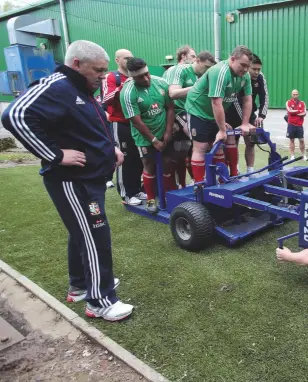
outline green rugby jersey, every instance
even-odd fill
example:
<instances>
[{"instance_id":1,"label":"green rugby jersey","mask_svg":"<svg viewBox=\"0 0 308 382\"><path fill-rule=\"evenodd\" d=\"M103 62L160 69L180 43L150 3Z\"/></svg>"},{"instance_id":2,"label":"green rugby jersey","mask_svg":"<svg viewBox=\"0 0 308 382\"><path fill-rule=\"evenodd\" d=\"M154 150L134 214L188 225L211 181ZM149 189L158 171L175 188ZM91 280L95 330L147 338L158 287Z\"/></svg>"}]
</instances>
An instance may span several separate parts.
<instances>
[{"instance_id":1,"label":"green rugby jersey","mask_svg":"<svg viewBox=\"0 0 308 382\"><path fill-rule=\"evenodd\" d=\"M167 82L168 83L169 83L169 79L177 69L178 65L179 65L181 64L176 64L176 65L169 67L163 74L162 78L166 80Z\"/></svg>"},{"instance_id":2,"label":"green rugby jersey","mask_svg":"<svg viewBox=\"0 0 308 382\"><path fill-rule=\"evenodd\" d=\"M124 84L123 88L120 93L120 99L121 105L125 118L129 119L140 114L142 120L152 133L156 137L161 141L166 129L166 120L167 116L166 109L168 103L172 102L168 94L168 85L165 80L157 76L151 75L151 84L149 88L137 86L133 79L128 79ZM132 135L135 141L136 146L150 146L153 144L135 128L131 122Z\"/></svg>"},{"instance_id":3,"label":"green rugby jersey","mask_svg":"<svg viewBox=\"0 0 308 382\"><path fill-rule=\"evenodd\" d=\"M247 73L242 77L236 76L231 70L228 61L222 61L209 69L195 84L188 94L185 105L185 109L188 113L203 119L215 120L212 107L211 98L223 98L223 106L225 110L236 100L238 94L242 89L245 96L252 94L251 79L249 73Z\"/></svg>"},{"instance_id":4,"label":"green rugby jersey","mask_svg":"<svg viewBox=\"0 0 308 382\"><path fill-rule=\"evenodd\" d=\"M178 85L182 88L192 87L198 79L198 77L194 71L191 64L180 64L175 66L175 69L169 73L166 77L166 81L167 81L169 85ZM186 97L184 98L174 100L175 108L175 114L177 115L185 111L185 105Z\"/></svg>"}]
</instances>

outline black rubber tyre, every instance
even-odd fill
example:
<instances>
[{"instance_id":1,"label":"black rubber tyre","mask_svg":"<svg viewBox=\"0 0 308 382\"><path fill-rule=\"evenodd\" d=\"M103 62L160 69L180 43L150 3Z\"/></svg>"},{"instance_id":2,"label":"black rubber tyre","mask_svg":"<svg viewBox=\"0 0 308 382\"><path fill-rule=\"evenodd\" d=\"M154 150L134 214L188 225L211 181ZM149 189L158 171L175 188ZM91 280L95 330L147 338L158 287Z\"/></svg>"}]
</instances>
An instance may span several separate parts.
<instances>
[{"instance_id":1,"label":"black rubber tyre","mask_svg":"<svg viewBox=\"0 0 308 382\"><path fill-rule=\"evenodd\" d=\"M196 202L184 202L174 209L170 217L170 226L172 234L176 242L181 248L192 251L201 250L213 242L213 236L215 224L213 219L208 209L203 205Z\"/></svg>"}]
</instances>

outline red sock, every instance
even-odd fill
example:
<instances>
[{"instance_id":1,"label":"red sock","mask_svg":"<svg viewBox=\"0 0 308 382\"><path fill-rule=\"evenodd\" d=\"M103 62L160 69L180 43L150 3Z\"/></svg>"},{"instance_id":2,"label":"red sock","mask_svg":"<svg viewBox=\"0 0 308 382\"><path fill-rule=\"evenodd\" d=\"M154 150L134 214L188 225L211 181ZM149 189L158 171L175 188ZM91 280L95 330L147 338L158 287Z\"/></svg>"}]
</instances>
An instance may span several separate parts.
<instances>
[{"instance_id":1,"label":"red sock","mask_svg":"<svg viewBox=\"0 0 308 382\"><path fill-rule=\"evenodd\" d=\"M192 169L191 163L191 159L190 157L186 157L186 167L187 171L189 174L192 180L194 179Z\"/></svg>"},{"instance_id":2,"label":"red sock","mask_svg":"<svg viewBox=\"0 0 308 382\"><path fill-rule=\"evenodd\" d=\"M186 187L186 158L182 158L178 160L176 166L176 171L178 175L179 184L180 184L182 188Z\"/></svg>"},{"instance_id":3,"label":"red sock","mask_svg":"<svg viewBox=\"0 0 308 382\"><path fill-rule=\"evenodd\" d=\"M203 161L199 161L191 160L191 164L193 176L193 178L195 182L199 182L204 180L205 172L205 162Z\"/></svg>"},{"instance_id":4,"label":"red sock","mask_svg":"<svg viewBox=\"0 0 308 382\"><path fill-rule=\"evenodd\" d=\"M234 176L238 175L238 168L237 170L238 162L238 149L236 145L235 144L229 145L226 144L225 147L225 153L226 159L230 169L230 176Z\"/></svg>"},{"instance_id":5,"label":"red sock","mask_svg":"<svg viewBox=\"0 0 308 382\"><path fill-rule=\"evenodd\" d=\"M147 200L155 199L156 191L156 177L155 175L151 175L145 172L143 172L143 182L145 191L147 195Z\"/></svg>"},{"instance_id":6,"label":"red sock","mask_svg":"<svg viewBox=\"0 0 308 382\"><path fill-rule=\"evenodd\" d=\"M214 157L213 158L213 164L222 163L226 164L226 161L224 152L223 152L219 151L221 152L216 153ZM223 181L220 176L219 179L219 183L223 183Z\"/></svg>"},{"instance_id":7,"label":"red sock","mask_svg":"<svg viewBox=\"0 0 308 382\"><path fill-rule=\"evenodd\" d=\"M213 164L216 164L220 162L221 163L225 163L226 165L226 161L224 152L218 152L218 154L217 152L213 158Z\"/></svg>"},{"instance_id":8,"label":"red sock","mask_svg":"<svg viewBox=\"0 0 308 382\"><path fill-rule=\"evenodd\" d=\"M173 176L171 175L173 174L163 174L164 191L166 192L171 191L177 189L177 187Z\"/></svg>"}]
</instances>

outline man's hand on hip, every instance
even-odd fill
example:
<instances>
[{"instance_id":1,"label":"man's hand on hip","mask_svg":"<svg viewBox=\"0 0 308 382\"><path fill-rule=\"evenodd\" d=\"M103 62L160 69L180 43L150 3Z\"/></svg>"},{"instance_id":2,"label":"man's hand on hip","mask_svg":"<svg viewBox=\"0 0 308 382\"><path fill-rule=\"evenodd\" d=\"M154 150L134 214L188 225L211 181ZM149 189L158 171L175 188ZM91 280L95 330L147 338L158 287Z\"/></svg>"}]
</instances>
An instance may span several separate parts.
<instances>
[{"instance_id":1,"label":"man's hand on hip","mask_svg":"<svg viewBox=\"0 0 308 382\"><path fill-rule=\"evenodd\" d=\"M115 147L116 162L116 166L121 166L124 161L124 154L120 151L118 147Z\"/></svg>"},{"instance_id":2,"label":"man's hand on hip","mask_svg":"<svg viewBox=\"0 0 308 382\"><path fill-rule=\"evenodd\" d=\"M61 163L60 161L60 165L65 166L72 166L85 167L86 159L85 153L76 150L64 149L62 150L63 154L63 158Z\"/></svg>"}]
</instances>

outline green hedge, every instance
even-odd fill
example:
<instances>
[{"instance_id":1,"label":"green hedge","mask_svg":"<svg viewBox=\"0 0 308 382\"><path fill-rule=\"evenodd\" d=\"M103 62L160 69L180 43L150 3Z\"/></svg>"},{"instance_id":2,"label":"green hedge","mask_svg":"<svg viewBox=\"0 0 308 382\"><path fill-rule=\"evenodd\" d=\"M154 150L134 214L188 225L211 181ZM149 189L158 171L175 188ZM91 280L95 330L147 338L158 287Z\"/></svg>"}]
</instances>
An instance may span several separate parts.
<instances>
[{"instance_id":1,"label":"green hedge","mask_svg":"<svg viewBox=\"0 0 308 382\"><path fill-rule=\"evenodd\" d=\"M4 138L0 139L0 152L3 151L13 148L16 148L15 140L11 137L6 137L8 138Z\"/></svg>"}]
</instances>

